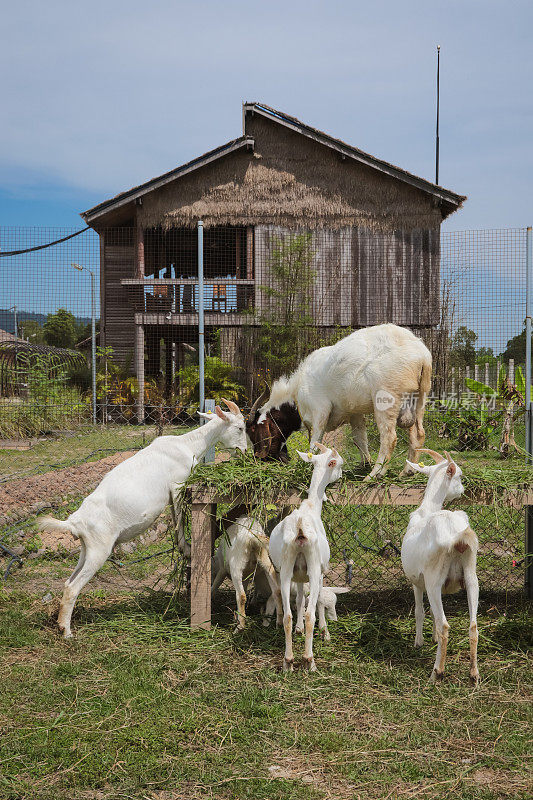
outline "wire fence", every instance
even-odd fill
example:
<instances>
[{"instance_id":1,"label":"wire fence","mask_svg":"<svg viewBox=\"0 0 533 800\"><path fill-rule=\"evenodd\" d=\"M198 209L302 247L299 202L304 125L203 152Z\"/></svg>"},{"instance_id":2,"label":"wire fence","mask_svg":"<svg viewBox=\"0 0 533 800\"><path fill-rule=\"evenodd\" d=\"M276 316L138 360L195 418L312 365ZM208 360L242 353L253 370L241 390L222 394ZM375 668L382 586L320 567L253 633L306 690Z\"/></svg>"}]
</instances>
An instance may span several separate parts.
<instances>
[{"instance_id":1,"label":"wire fence","mask_svg":"<svg viewBox=\"0 0 533 800\"><path fill-rule=\"evenodd\" d=\"M499 468L503 453L515 464L523 463L523 368L525 349L526 230L522 229L450 233L416 232L381 234L349 229L334 231L289 231L273 226L211 228L204 232L205 316L205 396L216 400L233 399L247 410L267 382L293 369L312 349L331 344L357 328L388 322L408 326L426 341L434 358L433 388L426 415L432 445L458 451L491 468ZM161 433L178 432L196 425L199 394L197 237L195 229L137 231L128 227L84 232L53 247L0 259L0 530L4 540L22 549L33 539L32 517L47 505L61 512L86 495L113 465ZM409 511L404 508L329 508L324 513L334 555L331 582L364 589L400 586L402 579L398 551ZM522 586L525 554L523 511L506 507L472 506L470 512L481 543L480 564L491 587L512 591ZM75 232L66 229L0 228L0 253L38 246ZM92 425L91 370L91 306L96 305L96 364L97 426ZM512 438L502 454L502 429L513 390ZM96 274L96 297L92 297L89 270ZM473 392L472 381L486 387Z\"/></svg>"}]
</instances>

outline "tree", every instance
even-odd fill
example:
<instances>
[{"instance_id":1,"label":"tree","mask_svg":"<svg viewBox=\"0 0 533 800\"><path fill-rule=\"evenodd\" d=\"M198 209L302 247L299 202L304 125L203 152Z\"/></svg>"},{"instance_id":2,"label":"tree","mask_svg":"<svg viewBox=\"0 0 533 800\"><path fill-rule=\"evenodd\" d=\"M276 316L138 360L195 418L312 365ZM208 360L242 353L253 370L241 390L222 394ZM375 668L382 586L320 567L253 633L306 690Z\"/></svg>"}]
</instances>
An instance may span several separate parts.
<instances>
[{"instance_id":1,"label":"tree","mask_svg":"<svg viewBox=\"0 0 533 800\"><path fill-rule=\"evenodd\" d=\"M312 234L306 233L276 239L270 262L270 273L273 280L271 286L261 286L264 297L268 299L267 307L260 316L258 321L260 326L256 339L255 354L261 365L265 364L271 377L275 377L294 368L308 348L309 343L305 334L313 321L311 311L312 287L315 277L313 266Z\"/></svg>"},{"instance_id":2,"label":"tree","mask_svg":"<svg viewBox=\"0 0 533 800\"><path fill-rule=\"evenodd\" d=\"M220 402L225 397L236 402L244 391L244 387L234 381L234 366L216 357L205 357L204 372L205 396ZM197 403L199 399L199 365L191 364L182 368L178 373L179 387L185 395L185 404Z\"/></svg>"},{"instance_id":3,"label":"tree","mask_svg":"<svg viewBox=\"0 0 533 800\"><path fill-rule=\"evenodd\" d=\"M493 365L497 363L497 359L491 347L479 347L476 353L476 363L484 365L486 363Z\"/></svg>"},{"instance_id":4,"label":"tree","mask_svg":"<svg viewBox=\"0 0 533 800\"><path fill-rule=\"evenodd\" d=\"M475 344L477 340L477 335L473 330L469 329L465 326L460 326L457 330L452 340L452 344L450 354L450 361L451 365L459 368L463 368L467 366L472 366L476 360L476 353Z\"/></svg>"},{"instance_id":5,"label":"tree","mask_svg":"<svg viewBox=\"0 0 533 800\"><path fill-rule=\"evenodd\" d=\"M30 344L45 344L45 337L44 330L35 319L27 319L19 322L18 327L20 337L28 340Z\"/></svg>"},{"instance_id":6,"label":"tree","mask_svg":"<svg viewBox=\"0 0 533 800\"><path fill-rule=\"evenodd\" d=\"M526 332L525 328L522 332L509 340L508 340L506 348L501 355L501 359L506 362L510 359L514 359L516 363L522 363L525 361L526 339Z\"/></svg>"},{"instance_id":7,"label":"tree","mask_svg":"<svg viewBox=\"0 0 533 800\"><path fill-rule=\"evenodd\" d=\"M44 325L44 337L47 344L52 346L72 349L77 341L78 333L78 329L75 317L72 313L61 307L55 314L49 314Z\"/></svg>"}]
</instances>

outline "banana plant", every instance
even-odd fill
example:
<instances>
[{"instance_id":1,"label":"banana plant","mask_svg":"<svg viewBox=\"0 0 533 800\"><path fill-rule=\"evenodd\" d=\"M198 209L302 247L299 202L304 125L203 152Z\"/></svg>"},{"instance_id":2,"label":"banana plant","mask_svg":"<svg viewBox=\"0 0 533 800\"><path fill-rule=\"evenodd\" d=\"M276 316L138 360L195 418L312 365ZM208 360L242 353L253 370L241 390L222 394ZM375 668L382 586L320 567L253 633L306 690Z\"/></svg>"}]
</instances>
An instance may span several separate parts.
<instances>
[{"instance_id":1,"label":"banana plant","mask_svg":"<svg viewBox=\"0 0 533 800\"><path fill-rule=\"evenodd\" d=\"M500 455L504 458L509 457L511 448L519 450L514 438L514 428L515 416L525 412L525 381L521 367L517 367L515 373L515 384L511 382L507 374L506 367L502 365L499 372L497 384L497 390L477 380L469 378L465 379L465 383L468 389L483 399L493 399L503 413L502 432L499 448Z\"/></svg>"}]
</instances>

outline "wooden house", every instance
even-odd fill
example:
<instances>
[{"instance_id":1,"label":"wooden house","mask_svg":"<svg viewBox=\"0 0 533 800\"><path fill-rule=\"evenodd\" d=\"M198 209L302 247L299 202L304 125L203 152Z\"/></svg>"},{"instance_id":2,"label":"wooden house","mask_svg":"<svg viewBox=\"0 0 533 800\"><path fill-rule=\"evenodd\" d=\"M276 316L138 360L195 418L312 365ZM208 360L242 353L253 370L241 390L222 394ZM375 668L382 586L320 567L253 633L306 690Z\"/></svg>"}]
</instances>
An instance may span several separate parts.
<instances>
[{"instance_id":1,"label":"wooden house","mask_svg":"<svg viewBox=\"0 0 533 800\"><path fill-rule=\"evenodd\" d=\"M139 378L165 373L169 385L187 350L197 341L197 221L202 218L205 232L206 334L217 331L223 358L243 366L243 339L249 337L250 325L271 302L263 287L272 284L271 263L281 240L305 232L309 235L313 272L310 303L314 325L319 329L354 328L390 321L424 332L437 324L440 304L439 247L441 221L460 207L465 198L347 144L261 103L244 103L242 136L158 177L103 202L83 213L81 217L101 235L101 343L112 347L119 361L132 363Z\"/></svg>"}]
</instances>

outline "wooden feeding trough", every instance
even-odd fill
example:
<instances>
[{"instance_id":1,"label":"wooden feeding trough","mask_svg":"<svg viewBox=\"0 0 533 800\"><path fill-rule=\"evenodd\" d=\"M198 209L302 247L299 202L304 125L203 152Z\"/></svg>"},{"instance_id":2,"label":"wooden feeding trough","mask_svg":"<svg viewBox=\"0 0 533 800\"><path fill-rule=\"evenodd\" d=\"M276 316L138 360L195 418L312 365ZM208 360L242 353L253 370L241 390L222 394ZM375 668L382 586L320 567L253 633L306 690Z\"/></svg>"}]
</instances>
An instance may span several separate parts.
<instances>
[{"instance_id":1,"label":"wooden feeding trough","mask_svg":"<svg viewBox=\"0 0 533 800\"><path fill-rule=\"evenodd\" d=\"M222 503L234 506L243 503L243 497L237 492L231 495L221 495L214 489L201 485L193 485L186 492L185 502L190 504L191 518L191 628L209 629L211 625L211 561L215 539L221 534L216 524L217 504ZM339 506L419 506L426 486L414 486L380 485L372 487L363 487L359 484L353 484L342 489L328 492L328 500ZM526 553L533 553L533 486L528 485L499 492L497 496L498 504L516 509L524 508L526 512ZM495 498L494 490L490 487L485 490L466 491L460 504L493 506ZM294 493L278 495L269 499L279 507L294 507L301 502L303 495ZM530 596L533 590L533 563L526 566L526 590Z\"/></svg>"}]
</instances>

